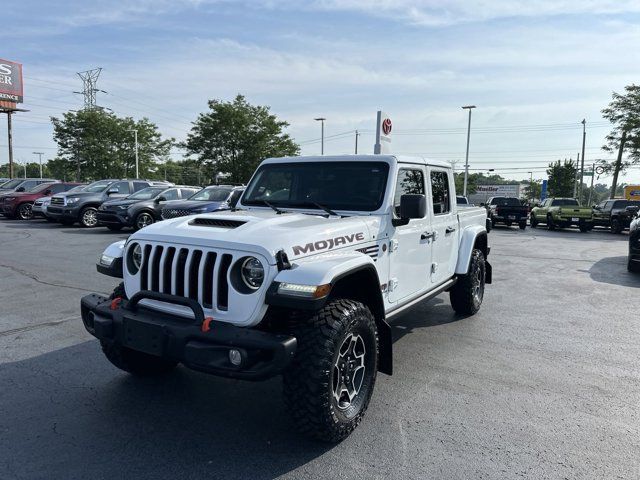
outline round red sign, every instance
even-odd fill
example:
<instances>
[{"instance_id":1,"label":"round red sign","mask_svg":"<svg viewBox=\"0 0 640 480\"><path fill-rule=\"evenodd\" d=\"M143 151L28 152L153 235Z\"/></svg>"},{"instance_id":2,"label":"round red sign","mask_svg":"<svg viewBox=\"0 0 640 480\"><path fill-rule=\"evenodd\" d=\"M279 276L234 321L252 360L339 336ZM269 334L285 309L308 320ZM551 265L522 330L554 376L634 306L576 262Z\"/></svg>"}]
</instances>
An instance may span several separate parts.
<instances>
[{"instance_id":1,"label":"round red sign","mask_svg":"<svg viewBox=\"0 0 640 480\"><path fill-rule=\"evenodd\" d=\"M391 133L392 127L392 123L390 119L388 118L386 118L382 123L382 130L385 135L389 135Z\"/></svg>"}]
</instances>

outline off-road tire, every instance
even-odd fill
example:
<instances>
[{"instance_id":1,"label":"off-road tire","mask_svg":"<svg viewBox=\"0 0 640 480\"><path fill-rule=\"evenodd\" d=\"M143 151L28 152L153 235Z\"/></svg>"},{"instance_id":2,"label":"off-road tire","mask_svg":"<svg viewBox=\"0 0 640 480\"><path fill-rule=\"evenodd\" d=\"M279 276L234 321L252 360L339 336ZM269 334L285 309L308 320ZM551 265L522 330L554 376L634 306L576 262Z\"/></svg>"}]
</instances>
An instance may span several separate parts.
<instances>
[{"instance_id":1,"label":"off-road tire","mask_svg":"<svg viewBox=\"0 0 640 480\"><path fill-rule=\"evenodd\" d=\"M306 321L298 321L290 328L298 341L296 354L290 366L284 373L283 380L284 401L299 431L318 440L335 443L345 439L358 425L364 416L373 392L377 373L378 357L378 333L373 315L365 305L356 301L344 299L337 299L332 301ZM348 338L358 335L362 340L365 348L363 361L365 368L360 388L347 407L340 405L334 396L335 380L339 379L338 364L341 358L340 349ZM352 378L356 378L354 369Z\"/></svg>"},{"instance_id":2,"label":"off-road tire","mask_svg":"<svg viewBox=\"0 0 640 480\"><path fill-rule=\"evenodd\" d=\"M536 215L531 214L530 217L530 224L531 228L537 228L538 222L535 216Z\"/></svg>"},{"instance_id":3,"label":"off-road tire","mask_svg":"<svg viewBox=\"0 0 640 480\"><path fill-rule=\"evenodd\" d=\"M623 230L623 226L619 219L614 217L611 221L610 229L611 227L611 232L615 234L620 234Z\"/></svg>"},{"instance_id":4,"label":"off-road tire","mask_svg":"<svg viewBox=\"0 0 640 480\"><path fill-rule=\"evenodd\" d=\"M525 222L521 222L519 223L519 227L521 230L525 230L527 225L526 224L526 220Z\"/></svg>"},{"instance_id":5,"label":"off-road tire","mask_svg":"<svg viewBox=\"0 0 640 480\"><path fill-rule=\"evenodd\" d=\"M123 228L123 226L121 225L107 225L107 228L112 231L121 231Z\"/></svg>"},{"instance_id":6,"label":"off-road tire","mask_svg":"<svg viewBox=\"0 0 640 480\"><path fill-rule=\"evenodd\" d=\"M490 232L492 229L492 222L488 219L487 218L486 225L487 232Z\"/></svg>"},{"instance_id":7,"label":"off-road tire","mask_svg":"<svg viewBox=\"0 0 640 480\"><path fill-rule=\"evenodd\" d=\"M491 227L494 228L495 228L496 224L496 221L493 219L491 219Z\"/></svg>"},{"instance_id":8,"label":"off-road tire","mask_svg":"<svg viewBox=\"0 0 640 480\"><path fill-rule=\"evenodd\" d=\"M178 362L151 355L133 350L112 342L101 341L101 346L104 354L113 365L122 370L137 376L154 376L168 373L176 367Z\"/></svg>"},{"instance_id":9,"label":"off-road tire","mask_svg":"<svg viewBox=\"0 0 640 480\"><path fill-rule=\"evenodd\" d=\"M79 216L79 222L82 227L87 228L93 228L98 225L97 216L97 208L89 206L82 209ZM96 219L93 221L89 222L89 217ZM94 213L91 217L90 213Z\"/></svg>"},{"instance_id":10,"label":"off-road tire","mask_svg":"<svg viewBox=\"0 0 640 480\"><path fill-rule=\"evenodd\" d=\"M627 270L632 273L640 273L640 263L638 262L634 262L630 259L629 258L627 265Z\"/></svg>"},{"instance_id":11,"label":"off-road tire","mask_svg":"<svg viewBox=\"0 0 640 480\"><path fill-rule=\"evenodd\" d=\"M473 315L479 310L483 299L485 284L485 276L486 270L484 253L475 248L472 252L468 273L464 275L458 276L456 284L450 291L450 301L453 308L458 314L465 315Z\"/></svg>"},{"instance_id":12,"label":"off-road tire","mask_svg":"<svg viewBox=\"0 0 640 480\"><path fill-rule=\"evenodd\" d=\"M556 226L551 216L552 215L547 215L546 223L547 225L547 229L551 231L552 231L556 230Z\"/></svg>"}]
</instances>

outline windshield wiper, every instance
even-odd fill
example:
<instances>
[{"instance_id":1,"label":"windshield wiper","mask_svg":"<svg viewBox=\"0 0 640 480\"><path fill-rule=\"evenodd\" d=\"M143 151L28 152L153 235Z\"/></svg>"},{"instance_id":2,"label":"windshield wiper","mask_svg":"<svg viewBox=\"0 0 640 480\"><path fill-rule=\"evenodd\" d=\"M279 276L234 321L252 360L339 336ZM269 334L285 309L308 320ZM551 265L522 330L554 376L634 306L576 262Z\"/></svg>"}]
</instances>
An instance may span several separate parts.
<instances>
[{"instance_id":1,"label":"windshield wiper","mask_svg":"<svg viewBox=\"0 0 640 480\"><path fill-rule=\"evenodd\" d=\"M281 214L286 213L266 200L262 200L264 199L260 200L258 201L260 201L267 206L274 210L277 214Z\"/></svg>"},{"instance_id":2,"label":"windshield wiper","mask_svg":"<svg viewBox=\"0 0 640 480\"><path fill-rule=\"evenodd\" d=\"M318 208L324 211L329 215L334 216L341 216L331 209L314 201L310 200L308 203L313 205Z\"/></svg>"}]
</instances>

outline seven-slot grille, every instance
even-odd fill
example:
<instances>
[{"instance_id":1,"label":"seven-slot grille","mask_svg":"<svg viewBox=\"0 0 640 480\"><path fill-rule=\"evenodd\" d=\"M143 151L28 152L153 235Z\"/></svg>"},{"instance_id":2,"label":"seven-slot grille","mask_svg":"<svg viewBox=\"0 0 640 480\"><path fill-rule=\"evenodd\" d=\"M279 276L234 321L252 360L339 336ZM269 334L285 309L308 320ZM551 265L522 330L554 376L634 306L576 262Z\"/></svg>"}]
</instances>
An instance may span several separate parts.
<instances>
[{"instance_id":1,"label":"seven-slot grille","mask_svg":"<svg viewBox=\"0 0 640 480\"><path fill-rule=\"evenodd\" d=\"M52 197L51 201L51 205L64 205L64 198L60 197Z\"/></svg>"},{"instance_id":2,"label":"seven-slot grille","mask_svg":"<svg viewBox=\"0 0 640 480\"><path fill-rule=\"evenodd\" d=\"M206 309L215 308L220 311L226 311L228 307L229 292L228 275L233 259L231 254L192 248L141 244L143 256L140 271L140 289L186 297L197 301Z\"/></svg>"},{"instance_id":3,"label":"seven-slot grille","mask_svg":"<svg viewBox=\"0 0 640 480\"><path fill-rule=\"evenodd\" d=\"M162 217L163 219L167 219L185 216L191 215L195 214L194 213L188 210L182 209L163 209L162 212Z\"/></svg>"}]
</instances>

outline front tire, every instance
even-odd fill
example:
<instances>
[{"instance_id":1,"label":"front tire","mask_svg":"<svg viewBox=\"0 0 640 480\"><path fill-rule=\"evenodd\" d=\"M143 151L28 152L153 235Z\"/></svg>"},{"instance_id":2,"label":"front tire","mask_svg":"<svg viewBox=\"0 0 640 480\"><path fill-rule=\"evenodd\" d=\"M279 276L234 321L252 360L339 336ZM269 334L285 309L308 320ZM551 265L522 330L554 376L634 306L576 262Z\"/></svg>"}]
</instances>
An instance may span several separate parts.
<instances>
[{"instance_id":1,"label":"front tire","mask_svg":"<svg viewBox=\"0 0 640 480\"><path fill-rule=\"evenodd\" d=\"M98 223L97 214L97 209L94 207L85 207L80 214L80 225L85 228L92 228L96 227Z\"/></svg>"},{"instance_id":2,"label":"front tire","mask_svg":"<svg viewBox=\"0 0 640 480\"><path fill-rule=\"evenodd\" d=\"M538 222L534 214L531 214L530 217L530 224L531 228L537 228Z\"/></svg>"},{"instance_id":3,"label":"front tire","mask_svg":"<svg viewBox=\"0 0 640 480\"><path fill-rule=\"evenodd\" d=\"M472 252L468 273L464 275L459 276L456 283L450 291L450 299L452 307L458 314L465 315L472 315L478 312L482 303L484 293L486 268L484 255L479 249L474 249Z\"/></svg>"},{"instance_id":4,"label":"front tire","mask_svg":"<svg viewBox=\"0 0 640 480\"><path fill-rule=\"evenodd\" d=\"M154 223L155 223L155 219L150 213L146 212L140 212L136 217L134 223L135 229L138 230Z\"/></svg>"},{"instance_id":5,"label":"front tire","mask_svg":"<svg viewBox=\"0 0 640 480\"><path fill-rule=\"evenodd\" d=\"M310 319L296 325L293 332L298 342L297 353L291 365L284 373L284 400L296 426L302 433L323 441L335 443L345 439L358 425L364 416L374 389L378 363L378 335L374 317L368 308L360 302L344 299L339 299L330 302Z\"/></svg>"},{"instance_id":6,"label":"front tire","mask_svg":"<svg viewBox=\"0 0 640 480\"><path fill-rule=\"evenodd\" d=\"M556 226L550 214L547 217L547 229L551 231L552 231L556 230Z\"/></svg>"},{"instance_id":7,"label":"front tire","mask_svg":"<svg viewBox=\"0 0 640 480\"><path fill-rule=\"evenodd\" d=\"M632 261L630 257L628 260L627 266L627 270L632 273L640 273L640 263Z\"/></svg>"},{"instance_id":8,"label":"front tire","mask_svg":"<svg viewBox=\"0 0 640 480\"><path fill-rule=\"evenodd\" d=\"M585 224L581 224L580 223L579 228L582 233L586 233L587 232L590 230L589 225Z\"/></svg>"},{"instance_id":9,"label":"front tire","mask_svg":"<svg viewBox=\"0 0 640 480\"><path fill-rule=\"evenodd\" d=\"M623 226L619 219L614 217L611 221L611 232L615 234L620 234L623 230Z\"/></svg>"},{"instance_id":10,"label":"front tire","mask_svg":"<svg viewBox=\"0 0 640 480\"><path fill-rule=\"evenodd\" d=\"M16 213L17 218L21 220L28 220L32 218L33 218L32 205L33 204L28 203L24 203L20 205L19 205L17 210Z\"/></svg>"},{"instance_id":11,"label":"front tire","mask_svg":"<svg viewBox=\"0 0 640 480\"><path fill-rule=\"evenodd\" d=\"M525 230L526 228L526 221L524 222L519 223L519 227L521 230Z\"/></svg>"}]
</instances>

